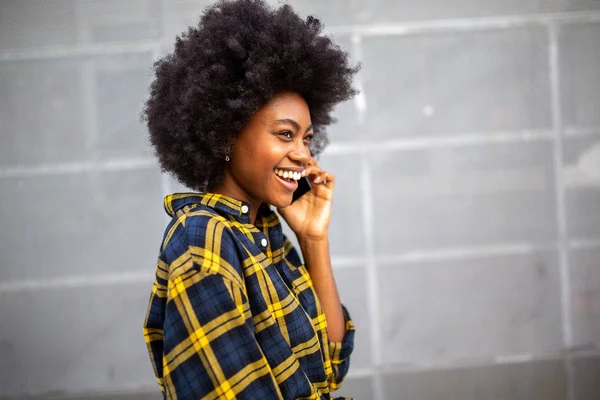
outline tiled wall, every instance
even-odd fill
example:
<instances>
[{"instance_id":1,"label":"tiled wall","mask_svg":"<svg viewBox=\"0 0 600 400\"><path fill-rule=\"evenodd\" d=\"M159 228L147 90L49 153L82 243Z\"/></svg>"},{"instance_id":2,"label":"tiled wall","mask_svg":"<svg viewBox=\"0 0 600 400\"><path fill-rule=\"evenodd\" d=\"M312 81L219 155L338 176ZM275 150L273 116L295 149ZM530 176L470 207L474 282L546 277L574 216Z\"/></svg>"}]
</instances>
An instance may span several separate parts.
<instances>
[{"instance_id":1,"label":"tiled wall","mask_svg":"<svg viewBox=\"0 0 600 400\"><path fill-rule=\"evenodd\" d=\"M351 372L338 395L352 395L359 399L521 399L600 400L600 0L422 1L290 0L300 12L320 16L338 41L364 67L355 81L363 93L335 110L339 121L330 131L332 143L319 162L338 176L331 229L332 257L342 299L350 310L358 328ZM162 210L162 195L183 188L157 170L139 116L151 77L151 62L171 49L173 37L195 21L207 1L173 0L30 0L2 0L0 8L0 396L135 393L156 394L156 386L141 331L158 248L167 219Z\"/></svg>"}]
</instances>

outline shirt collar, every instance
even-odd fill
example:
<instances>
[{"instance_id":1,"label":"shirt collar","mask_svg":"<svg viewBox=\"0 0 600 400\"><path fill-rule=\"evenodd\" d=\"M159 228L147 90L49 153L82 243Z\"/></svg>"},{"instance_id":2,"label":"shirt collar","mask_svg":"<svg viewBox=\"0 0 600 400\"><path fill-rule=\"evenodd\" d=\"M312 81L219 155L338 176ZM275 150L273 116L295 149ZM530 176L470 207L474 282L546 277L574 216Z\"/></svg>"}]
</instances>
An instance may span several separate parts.
<instances>
[{"instance_id":1,"label":"shirt collar","mask_svg":"<svg viewBox=\"0 0 600 400\"><path fill-rule=\"evenodd\" d=\"M210 207L221 212L232 216L237 220L243 223L250 223L251 207L250 203L236 199L232 197L221 194L204 192L190 192L188 193L175 193L167 195L164 199L164 208L168 215L172 217L181 209L187 206L198 205L198 204ZM261 224L264 217L270 222L276 215L269 205L263 203L258 210L256 223Z\"/></svg>"}]
</instances>

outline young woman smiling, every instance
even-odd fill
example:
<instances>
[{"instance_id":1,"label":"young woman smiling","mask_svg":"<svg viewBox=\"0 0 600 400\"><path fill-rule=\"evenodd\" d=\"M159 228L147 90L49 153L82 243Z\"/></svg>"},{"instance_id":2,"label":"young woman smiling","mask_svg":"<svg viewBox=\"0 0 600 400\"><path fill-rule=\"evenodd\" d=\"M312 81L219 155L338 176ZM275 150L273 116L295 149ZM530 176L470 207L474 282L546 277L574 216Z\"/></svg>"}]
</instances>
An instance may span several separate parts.
<instances>
[{"instance_id":1,"label":"young woman smiling","mask_svg":"<svg viewBox=\"0 0 600 400\"><path fill-rule=\"evenodd\" d=\"M328 234L335 180L333 173L322 170L314 158L327 144L325 128L330 122L333 106L354 96L351 81L358 68L348 66L348 55L321 33L321 23L315 18L300 19L287 4L274 10L259 0L221 1L206 9L198 25L176 39L174 52L155 63L156 79L152 84L145 111L151 141L161 168L197 192L172 194L165 197L164 208L172 218L165 231L156 267L156 276L144 325L144 334L157 380L166 399L329 399L347 374L354 341L354 325L338 294L330 260ZM279 217L270 206L274 206L298 238L300 253L283 234ZM312 183L310 191L292 203L293 193L304 176Z\"/></svg>"}]
</instances>

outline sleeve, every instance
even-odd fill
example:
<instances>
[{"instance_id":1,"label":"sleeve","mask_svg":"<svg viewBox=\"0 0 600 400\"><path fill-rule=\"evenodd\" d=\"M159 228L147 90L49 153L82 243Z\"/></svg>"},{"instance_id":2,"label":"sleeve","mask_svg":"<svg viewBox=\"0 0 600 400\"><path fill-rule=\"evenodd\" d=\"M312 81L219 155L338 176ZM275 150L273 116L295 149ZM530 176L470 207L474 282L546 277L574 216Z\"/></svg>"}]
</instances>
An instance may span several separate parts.
<instances>
[{"instance_id":1,"label":"sleeve","mask_svg":"<svg viewBox=\"0 0 600 400\"><path fill-rule=\"evenodd\" d=\"M346 307L342 303L345 325L345 333L341 342L329 341L329 347L330 359L333 371L329 384L332 391L338 390L348 371L350 366L350 356L354 347L354 343L355 327Z\"/></svg>"},{"instance_id":2,"label":"sleeve","mask_svg":"<svg viewBox=\"0 0 600 400\"><path fill-rule=\"evenodd\" d=\"M219 274L203 274L194 268L168 282L168 296L165 315L163 370L164 395L166 399L274 399L282 398L278 386L267 361L254 337L252 321L243 316L250 313L247 300L239 287Z\"/></svg>"},{"instance_id":3,"label":"sleeve","mask_svg":"<svg viewBox=\"0 0 600 400\"><path fill-rule=\"evenodd\" d=\"M333 372L329 380L329 385L332 391L339 389L339 388L349 369L350 365L350 356L353 351L354 346L355 326L346 307L342 303L342 308L344 316L345 326L345 333L341 342L337 342L329 341L328 347L329 349L329 357ZM304 269L303 263L300 257L299 253L289 239L284 234L284 256L288 262L296 268L300 269Z\"/></svg>"}]
</instances>

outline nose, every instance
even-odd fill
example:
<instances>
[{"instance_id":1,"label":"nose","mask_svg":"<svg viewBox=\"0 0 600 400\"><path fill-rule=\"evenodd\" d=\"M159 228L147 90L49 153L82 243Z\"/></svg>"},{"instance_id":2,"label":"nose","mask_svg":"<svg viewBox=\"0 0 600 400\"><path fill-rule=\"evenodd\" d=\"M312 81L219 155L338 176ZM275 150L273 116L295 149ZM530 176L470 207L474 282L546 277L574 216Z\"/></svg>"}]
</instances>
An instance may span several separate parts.
<instances>
[{"instance_id":1,"label":"nose","mask_svg":"<svg viewBox=\"0 0 600 400\"><path fill-rule=\"evenodd\" d=\"M295 143L294 147L288 155L291 160L303 166L308 165L311 158L310 148L302 141L299 143Z\"/></svg>"}]
</instances>

